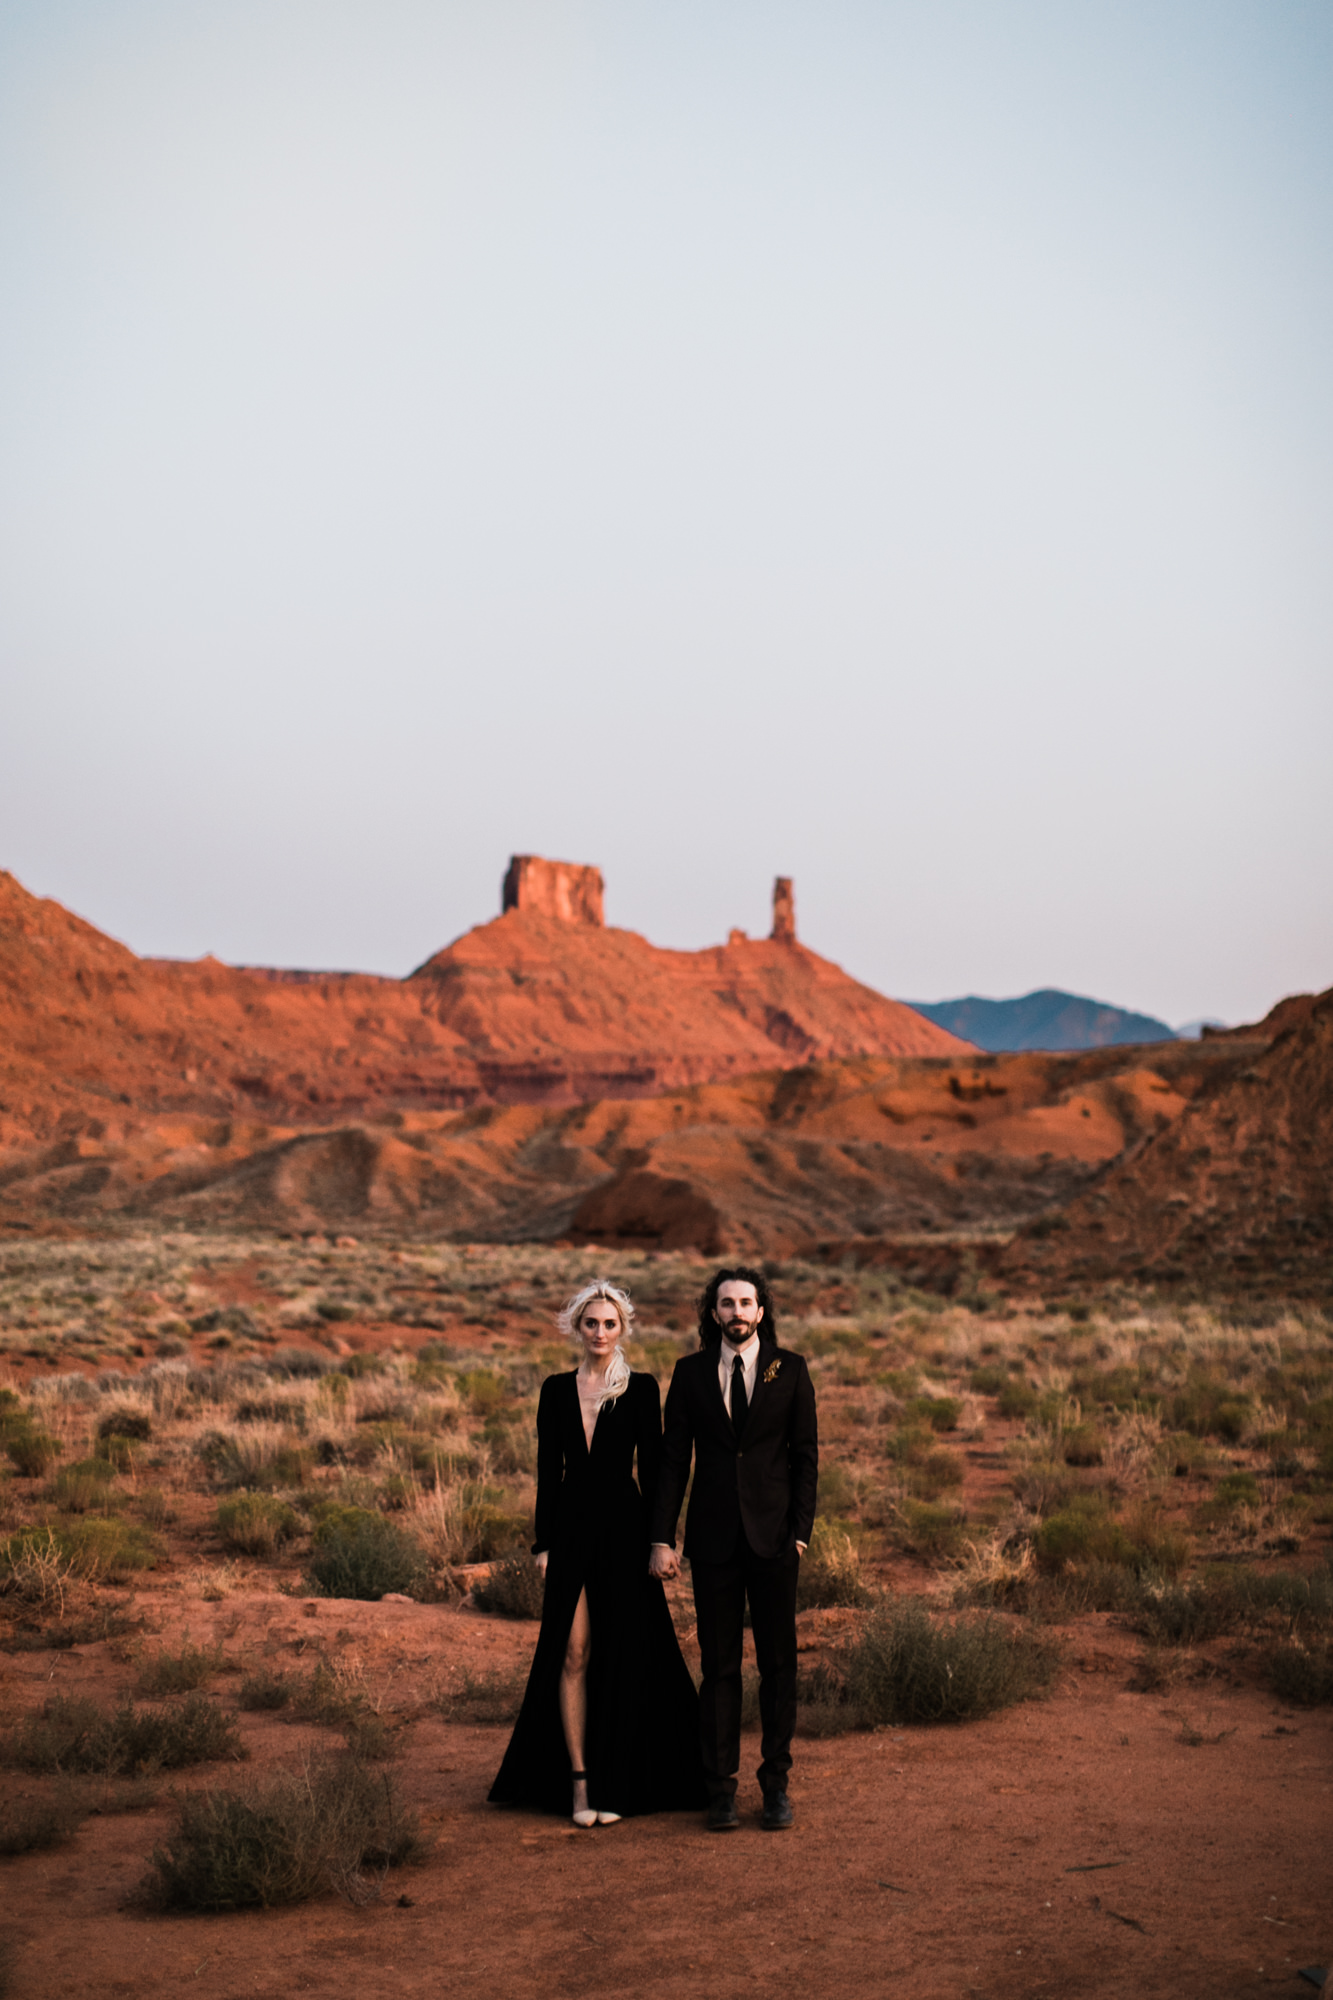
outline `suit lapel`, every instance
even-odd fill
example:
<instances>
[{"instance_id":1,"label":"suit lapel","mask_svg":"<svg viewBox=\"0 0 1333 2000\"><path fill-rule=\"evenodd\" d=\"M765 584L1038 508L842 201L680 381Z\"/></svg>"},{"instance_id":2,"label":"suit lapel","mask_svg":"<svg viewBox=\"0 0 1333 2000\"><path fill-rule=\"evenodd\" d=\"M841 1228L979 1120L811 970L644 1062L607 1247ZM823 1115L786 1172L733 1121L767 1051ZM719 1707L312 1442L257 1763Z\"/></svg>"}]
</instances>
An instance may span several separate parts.
<instances>
[{"instance_id":1,"label":"suit lapel","mask_svg":"<svg viewBox=\"0 0 1333 2000\"><path fill-rule=\"evenodd\" d=\"M750 1400L745 1430L747 1434L754 1420L755 1412L769 1391L764 1378L777 1353L776 1343L765 1340L761 1337L753 1391Z\"/></svg>"},{"instance_id":2,"label":"suit lapel","mask_svg":"<svg viewBox=\"0 0 1333 2000\"><path fill-rule=\"evenodd\" d=\"M714 1346L702 1351L701 1358L705 1365L704 1399L715 1420L726 1433L731 1431L730 1420L722 1393L720 1381L720 1346Z\"/></svg>"}]
</instances>

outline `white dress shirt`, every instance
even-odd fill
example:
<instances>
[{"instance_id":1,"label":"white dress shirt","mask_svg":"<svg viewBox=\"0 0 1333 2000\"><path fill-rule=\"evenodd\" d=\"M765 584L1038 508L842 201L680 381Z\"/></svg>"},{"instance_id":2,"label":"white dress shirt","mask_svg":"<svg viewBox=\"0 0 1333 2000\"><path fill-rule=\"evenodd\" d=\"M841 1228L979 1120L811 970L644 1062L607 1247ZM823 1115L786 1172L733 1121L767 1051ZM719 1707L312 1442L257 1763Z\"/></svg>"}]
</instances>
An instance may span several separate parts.
<instances>
[{"instance_id":1,"label":"white dress shirt","mask_svg":"<svg viewBox=\"0 0 1333 2000\"><path fill-rule=\"evenodd\" d=\"M731 1414L731 1393L734 1364L738 1355L742 1361L747 1404L747 1409L753 1401L760 1345L759 1335L756 1331L739 1347L733 1346L724 1335L719 1345L719 1380L723 1399L729 1418Z\"/></svg>"}]
</instances>

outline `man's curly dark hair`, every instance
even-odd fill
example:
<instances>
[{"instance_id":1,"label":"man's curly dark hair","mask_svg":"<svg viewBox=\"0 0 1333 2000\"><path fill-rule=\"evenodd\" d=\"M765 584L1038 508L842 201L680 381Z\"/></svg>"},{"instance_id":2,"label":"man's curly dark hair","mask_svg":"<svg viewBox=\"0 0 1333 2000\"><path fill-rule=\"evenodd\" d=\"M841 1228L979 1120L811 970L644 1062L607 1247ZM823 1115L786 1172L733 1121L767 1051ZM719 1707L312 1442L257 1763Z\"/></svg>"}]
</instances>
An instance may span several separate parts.
<instances>
[{"instance_id":1,"label":"man's curly dark hair","mask_svg":"<svg viewBox=\"0 0 1333 2000\"><path fill-rule=\"evenodd\" d=\"M776 1312L765 1277L759 1269L746 1266L721 1268L712 1278L699 1299L699 1340L701 1348L721 1345L722 1329L713 1315L721 1287L727 1282L748 1283L753 1286L763 1313L758 1329L761 1339L776 1340Z\"/></svg>"}]
</instances>

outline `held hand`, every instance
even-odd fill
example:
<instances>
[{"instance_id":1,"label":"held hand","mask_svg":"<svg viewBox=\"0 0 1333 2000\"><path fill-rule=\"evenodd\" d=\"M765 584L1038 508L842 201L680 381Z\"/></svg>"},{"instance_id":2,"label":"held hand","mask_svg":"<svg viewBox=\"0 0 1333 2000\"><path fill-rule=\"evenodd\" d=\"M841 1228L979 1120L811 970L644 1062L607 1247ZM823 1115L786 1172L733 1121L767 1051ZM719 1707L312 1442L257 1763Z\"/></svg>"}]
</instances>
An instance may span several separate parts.
<instances>
[{"instance_id":1,"label":"held hand","mask_svg":"<svg viewBox=\"0 0 1333 2000\"><path fill-rule=\"evenodd\" d=\"M540 1575L545 1579L549 1557L549 1551L544 1550L536 1555L535 1560Z\"/></svg>"},{"instance_id":2,"label":"held hand","mask_svg":"<svg viewBox=\"0 0 1333 2000\"><path fill-rule=\"evenodd\" d=\"M679 1572L679 1562L674 1549L656 1544L650 1551L649 1574L660 1581L676 1577Z\"/></svg>"}]
</instances>

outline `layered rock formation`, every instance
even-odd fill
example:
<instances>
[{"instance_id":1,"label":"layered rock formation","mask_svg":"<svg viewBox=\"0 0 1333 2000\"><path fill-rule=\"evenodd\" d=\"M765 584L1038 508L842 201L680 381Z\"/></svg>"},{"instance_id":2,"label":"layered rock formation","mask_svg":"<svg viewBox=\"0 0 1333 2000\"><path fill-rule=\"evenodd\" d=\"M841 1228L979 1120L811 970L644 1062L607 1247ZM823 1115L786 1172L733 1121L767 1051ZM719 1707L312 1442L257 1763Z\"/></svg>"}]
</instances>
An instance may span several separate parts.
<instances>
[{"instance_id":1,"label":"layered rock formation","mask_svg":"<svg viewBox=\"0 0 1333 2000\"><path fill-rule=\"evenodd\" d=\"M1022 1234L1003 1259L1007 1272L1048 1280L1183 1279L1275 1284L1287 1290L1333 1290L1333 996L1333 989L1321 996L1296 996L1279 1004L1260 1027L1205 1038L1204 1048L1232 1051L1233 1060L1206 1073L1205 1084L1178 1121L1126 1155L1092 1191Z\"/></svg>"},{"instance_id":2,"label":"layered rock formation","mask_svg":"<svg viewBox=\"0 0 1333 2000\"><path fill-rule=\"evenodd\" d=\"M604 885L601 871L591 866L551 861L533 855L512 856L502 887L502 914L510 910L524 911L569 923L581 923L600 928L604 921Z\"/></svg>"},{"instance_id":3,"label":"layered rock formation","mask_svg":"<svg viewBox=\"0 0 1333 2000\"><path fill-rule=\"evenodd\" d=\"M773 1066L842 1055L951 1053L960 1042L794 942L737 942L696 953L658 950L636 933L602 926L599 871L515 856L505 883L514 905L439 952L405 981L347 973L295 973L140 958L54 902L31 897L11 875L0 873L0 1150L86 1133L121 1133L140 1118L173 1114L311 1125L382 1110L635 1096Z\"/></svg>"},{"instance_id":4,"label":"layered rock formation","mask_svg":"<svg viewBox=\"0 0 1333 2000\"><path fill-rule=\"evenodd\" d=\"M640 1099L569 1106L478 1106L464 1112L392 1112L315 1131L237 1120L158 1119L118 1135L85 1133L13 1161L0 1191L0 1220L140 1218L225 1226L374 1230L507 1240L561 1238L776 1255L827 1239L859 1238L862 1244L933 1232L1008 1229L1082 1190L1128 1147L1179 1118L1210 1067L1235 1067L1246 1055L1181 1045L1168 1062L1148 1068L1115 1051L1082 1057L871 1058L813 1063Z\"/></svg>"}]
</instances>

